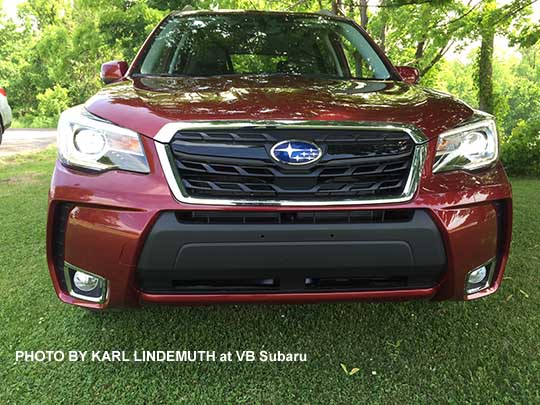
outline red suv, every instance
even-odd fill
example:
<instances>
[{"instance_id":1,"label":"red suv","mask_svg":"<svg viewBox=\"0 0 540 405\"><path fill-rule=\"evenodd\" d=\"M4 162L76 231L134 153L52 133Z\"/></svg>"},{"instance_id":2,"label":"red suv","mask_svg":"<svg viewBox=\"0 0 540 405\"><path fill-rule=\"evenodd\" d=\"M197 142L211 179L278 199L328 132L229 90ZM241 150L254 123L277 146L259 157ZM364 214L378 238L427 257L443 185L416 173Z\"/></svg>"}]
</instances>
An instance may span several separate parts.
<instances>
[{"instance_id":1,"label":"red suv","mask_svg":"<svg viewBox=\"0 0 540 405\"><path fill-rule=\"evenodd\" d=\"M448 95L416 85L418 73L414 68L395 68L365 32L351 20L324 14L207 11L172 13L151 34L131 66L122 61L104 64L101 77L108 85L84 105L63 112L58 127L59 156L50 191L47 252L50 271L56 292L63 302L94 309L150 303L199 304L235 302L310 302L328 300L393 299L473 299L494 293L500 285L509 251L512 213L511 188L498 156L497 132L493 118Z\"/></svg>"}]
</instances>

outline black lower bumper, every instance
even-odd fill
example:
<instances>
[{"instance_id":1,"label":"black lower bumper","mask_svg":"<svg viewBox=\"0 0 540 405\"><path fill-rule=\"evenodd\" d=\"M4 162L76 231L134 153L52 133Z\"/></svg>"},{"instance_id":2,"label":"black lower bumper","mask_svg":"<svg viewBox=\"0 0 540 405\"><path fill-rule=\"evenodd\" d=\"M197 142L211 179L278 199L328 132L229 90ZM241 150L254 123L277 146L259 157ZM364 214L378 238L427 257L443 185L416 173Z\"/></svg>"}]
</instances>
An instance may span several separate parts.
<instances>
[{"instance_id":1,"label":"black lower bumper","mask_svg":"<svg viewBox=\"0 0 540 405\"><path fill-rule=\"evenodd\" d=\"M325 223L294 221L278 223L262 223L266 221L223 221L219 223L199 223L184 220L184 216L174 212L166 212L160 215L146 240L137 268L137 281L142 291L157 294L260 292L356 291L429 288L437 284L446 272L446 256L440 233L430 216L425 211L417 210L409 216L387 221L363 219L357 222L327 216Z\"/></svg>"}]
</instances>

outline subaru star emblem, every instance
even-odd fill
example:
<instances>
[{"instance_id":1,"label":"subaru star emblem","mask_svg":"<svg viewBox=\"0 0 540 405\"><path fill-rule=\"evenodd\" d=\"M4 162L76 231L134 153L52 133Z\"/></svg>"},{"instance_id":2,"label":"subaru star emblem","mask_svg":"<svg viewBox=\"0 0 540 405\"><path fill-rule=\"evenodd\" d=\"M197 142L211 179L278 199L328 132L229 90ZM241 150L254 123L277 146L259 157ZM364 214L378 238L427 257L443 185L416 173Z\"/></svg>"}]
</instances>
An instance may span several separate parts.
<instances>
[{"instance_id":1,"label":"subaru star emblem","mask_svg":"<svg viewBox=\"0 0 540 405\"><path fill-rule=\"evenodd\" d=\"M276 143L271 150L271 156L278 162L289 165L305 165L313 163L322 157L322 151L318 146L311 142L296 140L289 140Z\"/></svg>"}]
</instances>

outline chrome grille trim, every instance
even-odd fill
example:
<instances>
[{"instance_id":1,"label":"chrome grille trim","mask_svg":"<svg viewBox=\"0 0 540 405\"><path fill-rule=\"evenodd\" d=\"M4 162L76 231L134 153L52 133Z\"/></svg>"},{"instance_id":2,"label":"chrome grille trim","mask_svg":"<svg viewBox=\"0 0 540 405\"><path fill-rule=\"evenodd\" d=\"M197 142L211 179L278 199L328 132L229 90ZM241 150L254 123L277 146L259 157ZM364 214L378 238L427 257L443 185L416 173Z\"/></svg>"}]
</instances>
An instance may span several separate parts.
<instances>
[{"instance_id":1,"label":"chrome grille trim","mask_svg":"<svg viewBox=\"0 0 540 405\"><path fill-rule=\"evenodd\" d=\"M159 160L172 194L180 203L198 205L253 206L325 206L366 205L410 202L417 190L427 153L427 137L416 127L404 124L328 121L292 121L281 120L277 121L194 121L165 124L154 139ZM386 198L369 198L359 199L298 201L278 200L207 199L187 196L182 193L179 180L173 168L174 162L168 145L178 131L187 130L230 129L267 129L270 128L335 129L352 130L403 131L409 135L416 145L408 178L402 194L398 197Z\"/></svg>"}]
</instances>

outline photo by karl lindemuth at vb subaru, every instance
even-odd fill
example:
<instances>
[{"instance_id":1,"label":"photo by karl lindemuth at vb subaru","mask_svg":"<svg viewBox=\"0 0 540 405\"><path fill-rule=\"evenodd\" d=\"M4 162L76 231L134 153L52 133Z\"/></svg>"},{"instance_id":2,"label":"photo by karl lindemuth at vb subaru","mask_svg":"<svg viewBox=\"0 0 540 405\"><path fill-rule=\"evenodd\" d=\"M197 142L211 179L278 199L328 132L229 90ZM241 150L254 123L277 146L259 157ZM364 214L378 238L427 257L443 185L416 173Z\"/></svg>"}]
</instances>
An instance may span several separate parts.
<instances>
[{"instance_id":1,"label":"photo by karl lindemuth at vb subaru","mask_svg":"<svg viewBox=\"0 0 540 405\"><path fill-rule=\"evenodd\" d=\"M492 116L473 109L452 96L417 85L418 70L408 67L394 67L363 29L350 20L325 13L298 13L235 11L173 12L154 30L130 66L125 62L104 63L101 75L107 85L84 104L63 112L58 125L59 155L51 185L47 237L48 264L56 293L63 302L94 309L155 303L178 304L307 302L349 300L457 299L470 300L488 295L499 289L509 252L512 216L512 189L499 159L497 132Z\"/></svg>"}]
</instances>

